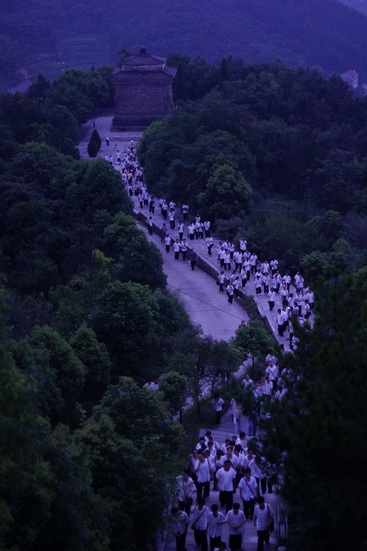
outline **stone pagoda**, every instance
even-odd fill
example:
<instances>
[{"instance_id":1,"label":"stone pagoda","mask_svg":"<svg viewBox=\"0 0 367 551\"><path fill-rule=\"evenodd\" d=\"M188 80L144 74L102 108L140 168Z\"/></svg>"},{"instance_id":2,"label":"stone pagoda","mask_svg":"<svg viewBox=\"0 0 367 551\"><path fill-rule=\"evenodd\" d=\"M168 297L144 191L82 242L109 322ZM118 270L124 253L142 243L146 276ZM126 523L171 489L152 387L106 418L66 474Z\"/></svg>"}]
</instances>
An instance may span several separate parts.
<instances>
[{"instance_id":1,"label":"stone pagoda","mask_svg":"<svg viewBox=\"0 0 367 551\"><path fill-rule=\"evenodd\" d=\"M112 82L115 88L115 114L112 124L112 131L134 130L138 131L143 130L154 121L160 120L173 112L172 81L176 73L176 68L166 66L166 58L149 54L144 47L137 54L126 57L121 61L121 65L115 69L112 75Z\"/></svg>"}]
</instances>

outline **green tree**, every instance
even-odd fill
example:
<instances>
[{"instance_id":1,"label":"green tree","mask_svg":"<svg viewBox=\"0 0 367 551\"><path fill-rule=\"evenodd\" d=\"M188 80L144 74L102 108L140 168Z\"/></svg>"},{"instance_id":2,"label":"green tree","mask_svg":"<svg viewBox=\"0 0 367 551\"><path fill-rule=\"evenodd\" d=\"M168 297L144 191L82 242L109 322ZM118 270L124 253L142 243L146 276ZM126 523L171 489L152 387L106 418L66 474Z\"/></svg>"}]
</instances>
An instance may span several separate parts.
<instances>
[{"instance_id":1,"label":"green tree","mask_svg":"<svg viewBox=\"0 0 367 551\"><path fill-rule=\"evenodd\" d=\"M95 414L74 437L89 451L92 484L96 497L96 506L100 512L96 519L95 536L104 537L104 546L97 540L94 551L110 549L116 551L124 547L130 551L140 551L148 543L154 543L157 536L157 530L161 528L164 511L169 500L165 490L167 486L163 470L158 470L153 466L156 452L154 440L150 440L152 448L149 457L145 457L135 443L121 434L112 418L106 414ZM144 510L144 523L140 522ZM104 517L106 526L100 524ZM133 418L129 413L129 419Z\"/></svg>"},{"instance_id":2,"label":"green tree","mask_svg":"<svg viewBox=\"0 0 367 551\"><path fill-rule=\"evenodd\" d=\"M200 206L209 205L207 208L209 215L212 220L223 219L225 220L230 218L234 215L244 214L249 212L250 206L250 200L252 191L250 186L245 180L240 172L236 172L230 165L224 165L217 168L208 181L205 191L199 195L198 201Z\"/></svg>"},{"instance_id":3,"label":"green tree","mask_svg":"<svg viewBox=\"0 0 367 551\"><path fill-rule=\"evenodd\" d=\"M108 86L102 75L95 71L85 72L73 69L71 69L53 83L51 89L47 92L46 101L47 106L61 105L65 106L74 116L80 124L86 122L91 115L94 108L99 107L104 107L109 101L109 91Z\"/></svg>"},{"instance_id":4,"label":"green tree","mask_svg":"<svg viewBox=\"0 0 367 551\"><path fill-rule=\"evenodd\" d=\"M62 422L74 425L79 423L80 418L79 409L77 403L81 400L86 374L86 367L78 358L71 346L64 340L58 332L49 327L35 327L31 334L22 341L14 345L13 352L20 366L34 374L42 389L40 393L40 400L43 414L49 416L52 425Z\"/></svg>"},{"instance_id":5,"label":"green tree","mask_svg":"<svg viewBox=\"0 0 367 551\"><path fill-rule=\"evenodd\" d=\"M110 383L112 366L106 347L103 343L98 342L94 331L83 324L75 333L69 342L77 356L86 368L86 376L82 401L90 410L91 406L99 402L106 390L108 384Z\"/></svg>"},{"instance_id":6,"label":"green tree","mask_svg":"<svg viewBox=\"0 0 367 551\"><path fill-rule=\"evenodd\" d=\"M163 393L166 400L170 405L170 410L174 416L178 411L180 422L182 422L182 409L185 403L187 396L187 381L186 377L174 371L170 371L165 373L161 378L159 384L159 388Z\"/></svg>"},{"instance_id":7,"label":"green tree","mask_svg":"<svg viewBox=\"0 0 367 551\"><path fill-rule=\"evenodd\" d=\"M343 276L323 284L318 290L317 317L313 331L306 328L296 327L298 345L294 355L287 359L298 378L294 391L286 400L274 407L268 422L270 441L279 454L278 459L285 460L285 474L282 492L288 504L290 525L289 544L293 549L307 551L317 546L321 551L330 551L333 547L332 539L337 538L338 544L343 549L351 545L356 549L363 549L366 541L363 520L367 507L366 498L363 491L366 481L366 474L363 462L366 445L363 435L366 430L365 380L367 300L366 269L351 276ZM346 526L342 523L352 507L355 513ZM347 462L348 469L341 468Z\"/></svg>"},{"instance_id":8,"label":"green tree","mask_svg":"<svg viewBox=\"0 0 367 551\"><path fill-rule=\"evenodd\" d=\"M97 307L92 319L92 325L99 339L105 343L111 356L117 374L133 375L138 380L142 381L154 378L158 375L158 367L157 363L160 357L160 340L163 330L159 318L159 305L152 295L148 287L133 282L123 283L116 281L109 284L99 297L97 303Z\"/></svg>"},{"instance_id":9,"label":"green tree","mask_svg":"<svg viewBox=\"0 0 367 551\"><path fill-rule=\"evenodd\" d=\"M162 267L163 261L160 253L147 239L144 233L137 228L132 218L122 213L118 213L114 218L113 224L111 224L104 230L104 250L115 257L118 263L117 268L117 276L122 281L127 281L131 280L144 285L148 285L152 288L161 287L165 287L166 279L162 272Z\"/></svg>"},{"instance_id":10,"label":"green tree","mask_svg":"<svg viewBox=\"0 0 367 551\"><path fill-rule=\"evenodd\" d=\"M101 139L97 130L95 129L94 128L90 138L87 149L89 157L93 157L94 158L96 157L101 146Z\"/></svg>"},{"instance_id":11,"label":"green tree","mask_svg":"<svg viewBox=\"0 0 367 551\"><path fill-rule=\"evenodd\" d=\"M247 325L241 324L237 330L232 343L241 351L243 359L252 358L254 366L256 359L263 368L265 361L265 356L274 349L276 342L260 321L251 319Z\"/></svg>"},{"instance_id":12,"label":"green tree","mask_svg":"<svg viewBox=\"0 0 367 551\"><path fill-rule=\"evenodd\" d=\"M43 530L50 517L50 506L54 498L52 487L53 477L48 465L43 456L42 430L47 431L47 422L40 417L37 411L37 386L34 379L17 368L12 357L1 343L0 348L1 369L0 374L1 389L0 398L0 466L1 470L0 485L0 536L2 549L32 549L37 536Z\"/></svg>"},{"instance_id":13,"label":"green tree","mask_svg":"<svg viewBox=\"0 0 367 551\"><path fill-rule=\"evenodd\" d=\"M132 205L130 200L121 183L121 176L114 170L110 164L101 159L94 162L81 162L78 168L78 182L69 186L67 194L67 204L70 215L83 215L88 222L93 222L97 211L106 211L113 215L122 210L125 214L131 214L132 210Z\"/></svg>"},{"instance_id":14,"label":"green tree","mask_svg":"<svg viewBox=\"0 0 367 551\"><path fill-rule=\"evenodd\" d=\"M95 413L96 419L103 415L107 415L114 421L117 433L133 441L142 450L144 455L156 468L171 469L173 465L169 455L173 456L179 448L183 434L183 429L179 423L172 421L172 416L168 409L168 405L163 398L163 394L144 387L140 387L131 377L120 377L116 385L110 386Z\"/></svg>"}]
</instances>

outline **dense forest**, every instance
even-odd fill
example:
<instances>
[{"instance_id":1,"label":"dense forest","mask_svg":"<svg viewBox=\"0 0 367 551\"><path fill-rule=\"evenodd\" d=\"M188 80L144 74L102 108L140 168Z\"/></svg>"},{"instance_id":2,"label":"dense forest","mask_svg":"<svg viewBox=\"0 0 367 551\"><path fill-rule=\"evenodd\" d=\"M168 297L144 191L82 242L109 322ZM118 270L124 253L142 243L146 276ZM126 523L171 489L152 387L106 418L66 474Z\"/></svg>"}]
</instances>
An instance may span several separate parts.
<instances>
[{"instance_id":1,"label":"dense forest","mask_svg":"<svg viewBox=\"0 0 367 551\"><path fill-rule=\"evenodd\" d=\"M216 223L217 232L223 237L236 238L244 235L260 258L279 257L283 270L295 271L301 267L308 281L315 282L319 276L329 276L335 269L352 271L366 263L367 209L366 197L367 156L366 141L367 101L354 98L348 88L339 77L324 78L315 70L291 70L279 63L256 65L244 65L235 60L225 59L220 66L212 67L191 63L184 57L174 56L169 60L179 66L174 92L181 106L173 116L150 127L140 145L139 153L149 187L156 194L171 197L176 201L189 203L193 211L197 210ZM183 101L187 97L200 99Z\"/></svg>"},{"instance_id":2,"label":"dense forest","mask_svg":"<svg viewBox=\"0 0 367 551\"><path fill-rule=\"evenodd\" d=\"M171 420L189 395L198 401L203 377L214 380L232 372L243 356L240 350L202 335L199 329L191 326L178 301L166 292L161 255L134 224L131 201L123 189L120 176L104 159L93 162L78 159L79 123L109 99L109 88L103 70L84 73L73 71L51 84L41 76L26 95L0 96L0 220L1 305L0 382L0 550L116 550L141 551L148 542L153 543L163 524L173 478L180 468L184 432L181 424ZM143 387L145 381L161 378L159 393Z\"/></svg>"},{"instance_id":3,"label":"dense forest","mask_svg":"<svg viewBox=\"0 0 367 551\"><path fill-rule=\"evenodd\" d=\"M106 7L97 0L88 0L48 2L44 0L2 0L0 8L2 31L0 38L0 77L3 86L14 78L16 70L25 67L32 77L41 72L50 78L61 75L68 67L90 69L91 65L117 64L116 52L122 47L134 53L143 44L153 53L165 55L181 52L194 59L201 57L213 63L230 54L241 57L248 63L269 62L279 59L289 67L316 66L328 74L354 69L359 73L362 81L366 80L367 20L364 15L335 0L271 0L227 0L225 5L219 0L191 0L186 2L162 0L111 0Z\"/></svg>"}]
</instances>

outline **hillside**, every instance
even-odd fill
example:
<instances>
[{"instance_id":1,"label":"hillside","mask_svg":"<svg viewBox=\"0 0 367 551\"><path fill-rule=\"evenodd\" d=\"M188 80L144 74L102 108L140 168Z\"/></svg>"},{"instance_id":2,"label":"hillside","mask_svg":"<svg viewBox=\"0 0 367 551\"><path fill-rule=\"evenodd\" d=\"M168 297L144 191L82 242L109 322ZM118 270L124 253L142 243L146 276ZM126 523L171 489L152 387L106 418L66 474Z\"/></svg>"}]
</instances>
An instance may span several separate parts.
<instances>
[{"instance_id":1,"label":"hillside","mask_svg":"<svg viewBox=\"0 0 367 551\"><path fill-rule=\"evenodd\" d=\"M227 0L225 5L218 0L189 0L183 3L178 0L111 0L106 7L96 0L66 0L51 3L44 0L3 0L0 10L3 30L0 36L0 77L4 83L13 77L18 67L26 67L30 73L45 72L47 76L53 76L71 66L85 68L89 64L116 63L118 51L123 48L134 52L143 43L149 50L164 55L181 52L193 58L200 56L213 63L228 55L242 58L247 62L268 62L277 58L290 67L306 66L319 66L328 74L352 68L358 71L363 79L367 79L367 17L335 0L274 0L270 3L265 0Z\"/></svg>"},{"instance_id":2,"label":"hillside","mask_svg":"<svg viewBox=\"0 0 367 551\"><path fill-rule=\"evenodd\" d=\"M367 1L365 0L341 0L342 3L364 14L367 14Z\"/></svg>"}]
</instances>

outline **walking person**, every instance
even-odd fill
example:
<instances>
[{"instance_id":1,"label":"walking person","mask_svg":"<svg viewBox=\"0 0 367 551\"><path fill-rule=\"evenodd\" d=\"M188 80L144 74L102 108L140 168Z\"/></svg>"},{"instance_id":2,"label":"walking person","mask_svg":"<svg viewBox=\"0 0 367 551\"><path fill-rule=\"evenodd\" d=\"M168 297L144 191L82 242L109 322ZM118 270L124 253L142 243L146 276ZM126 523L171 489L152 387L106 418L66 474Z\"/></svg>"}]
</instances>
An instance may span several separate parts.
<instances>
[{"instance_id":1,"label":"walking person","mask_svg":"<svg viewBox=\"0 0 367 551\"><path fill-rule=\"evenodd\" d=\"M151 236L153 233L153 221L152 216L150 216L147 222L148 227L148 231Z\"/></svg>"},{"instance_id":2,"label":"walking person","mask_svg":"<svg viewBox=\"0 0 367 551\"><path fill-rule=\"evenodd\" d=\"M240 496L243 501L243 507L246 518L252 520L254 512L255 500L258 496L258 487L256 479L251 475L251 469L248 467L244 469L244 476L240 481L238 486L240 490Z\"/></svg>"},{"instance_id":3,"label":"walking person","mask_svg":"<svg viewBox=\"0 0 367 551\"><path fill-rule=\"evenodd\" d=\"M274 288L271 288L269 292L268 293L268 302L270 311L272 311L274 308L276 296L276 292Z\"/></svg>"},{"instance_id":4,"label":"walking person","mask_svg":"<svg viewBox=\"0 0 367 551\"><path fill-rule=\"evenodd\" d=\"M228 303L231 304L233 303L234 292L234 288L232 284L230 282L226 289L228 299Z\"/></svg>"},{"instance_id":5,"label":"walking person","mask_svg":"<svg viewBox=\"0 0 367 551\"><path fill-rule=\"evenodd\" d=\"M184 225L181 221L178 226L179 240L182 241L183 239L184 229Z\"/></svg>"},{"instance_id":6,"label":"walking person","mask_svg":"<svg viewBox=\"0 0 367 551\"><path fill-rule=\"evenodd\" d=\"M177 240L173 243L173 247L174 255L175 260L179 260L180 247L180 243L178 239L175 239Z\"/></svg>"},{"instance_id":7,"label":"walking person","mask_svg":"<svg viewBox=\"0 0 367 551\"><path fill-rule=\"evenodd\" d=\"M195 543L199 546L201 551L207 551L208 547L207 534L208 523L209 517L209 510L205 503L205 499L198 499L197 503L191 511L191 527L194 531L194 535Z\"/></svg>"},{"instance_id":8,"label":"walking person","mask_svg":"<svg viewBox=\"0 0 367 551\"><path fill-rule=\"evenodd\" d=\"M212 248L214 244L214 242L213 238L209 236L210 237L206 237L205 241L206 241L208 251L208 255L211 256L212 256Z\"/></svg>"},{"instance_id":9,"label":"walking person","mask_svg":"<svg viewBox=\"0 0 367 551\"><path fill-rule=\"evenodd\" d=\"M210 551L214 551L219 546L221 542L222 532L222 525L226 522L225 517L218 509L219 509L217 504L213 504L211 507L211 511L209 514L208 523L208 527L209 543Z\"/></svg>"},{"instance_id":10,"label":"walking person","mask_svg":"<svg viewBox=\"0 0 367 551\"><path fill-rule=\"evenodd\" d=\"M178 499L178 503L179 509L185 511L189 517L191 508L193 502L193 495L196 494L196 488L195 484L193 480L186 471L183 471L182 475L179 475L176 479L177 483Z\"/></svg>"},{"instance_id":11,"label":"walking person","mask_svg":"<svg viewBox=\"0 0 367 551\"><path fill-rule=\"evenodd\" d=\"M242 547L242 543L243 531L246 519L244 513L240 509L240 503L234 503L231 510L227 513L226 518L229 528L229 546L232 551L241 551Z\"/></svg>"},{"instance_id":12,"label":"walking person","mask_svg":"<svg viewBox=\"0 0 367 551\"><path fill-rule=\"evenodd\" d=\"M202 499L208 498L210 494L210 483L212 476L212 468L210 460L201 453L199 453L195 468L195 470L197 477L196 488L197 486L197 498L198 502Z\"/></svg>"},{"instance_id":13,"label":"walking person","mask_svg":"<svg viewBox=\"0 0 367 551\"><path fill-rule=\"evenodd\" d=\"M229 459L225 459L223 467L219 468L215 476L218 481L219 496L219 500L221 507L225 507L227 513L232 507L233 501L234 481L236 477L236 472L232 465L231 461Z\"/></svg>"},{"instance_id":14,"label":"walking person","mask_svg":"<svg viewBox=\"0 0 367 551\"><path fill-rule=\"evenodd\" d=\"M170 251L171 241L171 237L167 234L164 241L165 243L165 249L168 254Z\"/></svg>"},{"instance_id":15,"label":"walking person","mask_svg":"<svg viewBox=\"0 0 367 551\"><path fill-rule=\"evenodd\" d=\"M187 253L187 246L185 238L181 243L180 245L180 249L182 256L182 260L185 261L186 261Z\"/></svg>"},{"instance_id":16,"label":"walking person","mask_svg":"<svg viewBox=\"0 0 367 551\"><path fill-rule=\"evenodd\" d=\"M176 551L186 551L186 542L187 530L189 522L189 517L186 512L181 510L176 507L172 507L171 510L170 527L170 531L174 534L176 541Z\"/></svg>"},{"instance_id":17,"label":"walking person","mask_svg":"<svg viewBox=\"0 0 367 551\"><path fill-rule=\"evenodd\" d=\"M213 408L215 412L215 425L219 426L223 410L223 407L224 401L220 396L219 394L215 394L211 402Z\"/></svg>"},{"instance_id":18,"label":"walking person","mask_svg":"<svg viewBox=\"0 0 367 551\"><path fill-rule=\"evenodd\" d=\"M270 505L265 503L264 497L260 496L258 499L258 503L254 509L254 526L256 527L258 539L257 546L257 551L264 551L264 543L269 544L269 537L272 530L274 526L274 519L272 509Z\"/></svg>"},{"instance_id":19,"label":"walking person","mask_svg":"<svg viewBox=\"0 0 367 551\"><path fill-rule=\"evenodd\" d=\"M218 276L218 278L219 292L224 293L224 285L226 278L224 272L225 271L221 271L221 272Z\"/></svg>"},{"instance_id":20,"label":"walking person","mask_svg":"<svg viewBox=\"0 0 367 551\"><path fill-rule=\"evenodd\" d=\"M187 204L183 204L182 207L183 222L187 222L188 219L189 207Z\"/></svg>"}]
</instances>

